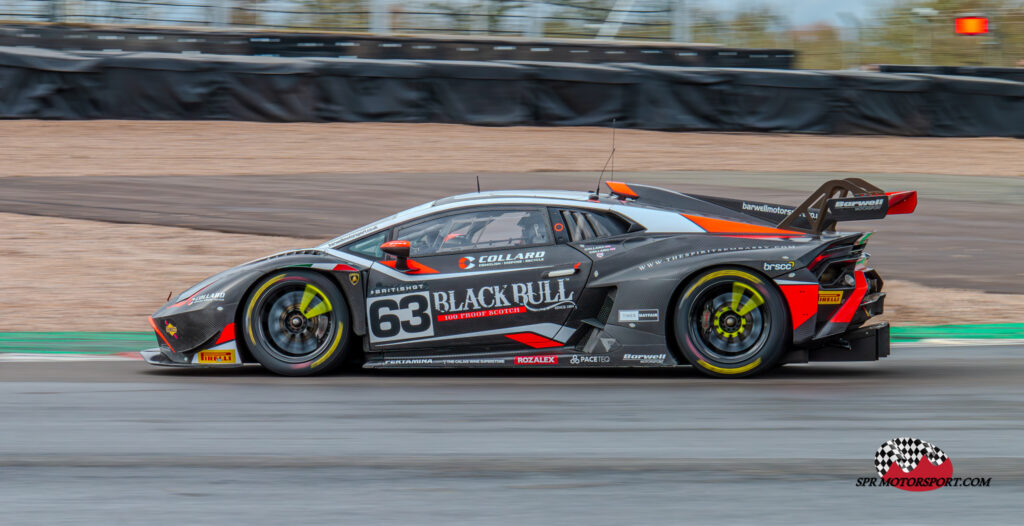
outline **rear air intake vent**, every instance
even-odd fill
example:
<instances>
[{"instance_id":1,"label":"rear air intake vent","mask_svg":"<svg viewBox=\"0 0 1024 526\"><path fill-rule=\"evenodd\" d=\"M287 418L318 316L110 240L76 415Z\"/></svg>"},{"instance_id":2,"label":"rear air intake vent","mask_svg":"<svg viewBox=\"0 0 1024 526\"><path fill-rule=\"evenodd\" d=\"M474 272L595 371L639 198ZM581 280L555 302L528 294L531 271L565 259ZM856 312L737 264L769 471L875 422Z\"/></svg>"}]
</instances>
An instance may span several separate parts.
<instances>
[{"instance_id":1,"label":"rear air intake vent","mask_svg":"<svg viewBox=\"0 0 1024 526\"><path fill-rule=\"evenodd\" d=\"M605 296L603 303L596 317L599 322L605 325L610 317L614 301L615 290L612 290L609 294Z\"/></svg>"}]
</instances>

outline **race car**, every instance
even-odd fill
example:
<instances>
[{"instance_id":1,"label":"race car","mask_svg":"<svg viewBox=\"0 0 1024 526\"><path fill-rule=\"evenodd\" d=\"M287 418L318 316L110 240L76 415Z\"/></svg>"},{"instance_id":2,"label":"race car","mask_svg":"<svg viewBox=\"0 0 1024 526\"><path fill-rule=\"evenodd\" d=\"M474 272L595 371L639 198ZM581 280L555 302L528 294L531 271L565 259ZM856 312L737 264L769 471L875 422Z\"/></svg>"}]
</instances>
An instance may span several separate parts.
<instances>
[{"instance_id":1,"label":"race car","mask_svg":"<svg viewBox=\"0 0 1024 526\"><path fill-rule=\"evenodd\" d=\"M203 280L168 302L149 319L160 346L140 352L150 364L186 367L235 367L257 363L278 374L296 376L323 374L343 366L371 368L458 368L691 367L709 376L735 378L761 373L788 362L877 360L889 354L889 324L864 325L883 310L882 278L867 265L866 232L835 232L836 223L914 212L917 192L887 192L855 178L826 182L798 206L690 194L644 185L609 181L607 193L580 191L492 191L447 197L400 212L312 248L283 252L244 264Z\"/></svg>"}]
</instances>

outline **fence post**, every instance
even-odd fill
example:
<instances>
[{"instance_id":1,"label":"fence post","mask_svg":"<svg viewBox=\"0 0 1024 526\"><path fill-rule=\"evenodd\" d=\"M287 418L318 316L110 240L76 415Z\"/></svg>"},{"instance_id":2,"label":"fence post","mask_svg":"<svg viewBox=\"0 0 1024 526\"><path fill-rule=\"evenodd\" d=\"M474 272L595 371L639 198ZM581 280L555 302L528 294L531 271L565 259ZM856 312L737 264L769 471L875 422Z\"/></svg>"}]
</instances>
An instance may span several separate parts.
<instances>
[{"instance_id":1,"label":"fence post","mask_svg":"<svg viewBox=\"0 0 1024 526\"><path fill-rule=\"evenodd\" d=\"M685 0L673 0L672 5L672 40L676 42L690 42L692 39L690 27L689 11L687 9Z\"/></svg>"},{"instance_id":2,"label":"fence post","mask_svg":"<svg viewBox=\"0 0 1024 526\"><path fill-rule=\"evenodd\" d=\"M389 9L390 7L390 0L371 0L370 32L376 34L387 34L391 32L390 15Z\"/></svg>"},{"instance_id":3,"label":"fence post","mask_svg":"<svg viewBox=\"0 0 1024 526\"><path fill-rule=\"evenodd\" d=\"M598 39L615 39L620 31L622 25L631 18L631 10L636 0L616 0L612 5L612 10L609 11L605 21L601 24L596 37Z\"/></svg>"},{"instance_id":4,"label":"fence post","mask_svg":"<svg viewBox=\"0 0 1024 526\"><path fill-rule=\"evenodd\" d=\"M220 27L227 27L231 25L231 13L233 5L233 0L219 0L216 5L216 25Z\"/></svg>"},{"instance_id":5,"label":"fence post","mask_svg":"<svg viewBox=\"0 0 1024 526\"><path fill-rule=\"evenodd\" d=\"M56 23L62 20L62 0L50 0L49 2L47 16L49 22L54 22Z\"/></svg>"},{"instance_id":6,"label":"fence post","mask_svg":"<svg viewBox=\"0 0 1024 526\"><path fill-rule=\"evenodd\" d=\"M525 37L536 38L540 38L543 33L543 18L544 2L534 1L529 8L530 16L526 25L524 35Z\"/></svg>"}]
</instances>

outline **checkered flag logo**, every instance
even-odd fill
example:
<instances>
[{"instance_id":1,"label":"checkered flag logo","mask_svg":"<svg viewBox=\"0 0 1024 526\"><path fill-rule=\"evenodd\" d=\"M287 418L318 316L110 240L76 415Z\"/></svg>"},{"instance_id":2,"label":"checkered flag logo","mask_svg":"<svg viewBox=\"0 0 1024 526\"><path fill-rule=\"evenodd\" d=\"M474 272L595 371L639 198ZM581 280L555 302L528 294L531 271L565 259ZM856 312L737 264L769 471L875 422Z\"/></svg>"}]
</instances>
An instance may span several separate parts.
<instances>
[{"instance_id":1,"label":"checkered flag logo","mask_svg":"<svg viewBox=\"0 0 1024 526\"><path fill-rule=\"evenodd\" d=\"M930 443L922 440L910 437L900 437L885 442L877 451L875 457L875 465L880 477L884 478L894 463L905 473L910 473L916 468L923 458L927 458L929 462L936 466L942 465L949 458L942 450Z\"/></svg>"}]
</instances>

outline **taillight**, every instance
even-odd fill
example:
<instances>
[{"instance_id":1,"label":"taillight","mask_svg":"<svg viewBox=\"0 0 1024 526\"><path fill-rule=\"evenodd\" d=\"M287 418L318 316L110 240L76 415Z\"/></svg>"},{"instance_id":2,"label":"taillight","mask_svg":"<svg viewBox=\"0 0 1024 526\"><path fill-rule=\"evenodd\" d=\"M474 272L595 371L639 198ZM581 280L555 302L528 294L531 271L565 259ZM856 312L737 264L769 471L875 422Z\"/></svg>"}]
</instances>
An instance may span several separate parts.
<instances>
[{"instance_id":1,"label":"taillight","mask_svg":"<svg viewBox=\"0 0 1024 526\"><path fill-rule=\"evenodd\" d=\"M813 258L807 266L809 270L815 273L821 286L828 288L847 286L846 278L851 277L863 255L864 243L852 243L848 240L841 243L830 245Z\"/></svg>"},{"instance_id":2,"label":"taillight","mask_svg":"<svg viewBox=\"0 0 1024 526\"><path fill-rule=\"evenodd\" d=\"M817 272L820 268L824 268L825 263L830 263L834 261L851 259L855 261L861 257L861 253L863 249L863 245L841 244L843 245L833 245L828 247L814 258L806 267L813 272Z\"/></svg>"},{"instance_id":3,"label":"taillight","mask_svg":"<svg viewBox=\"0 0 1024 526\"><path fill-rule=\"evenodd\" d=\"M821 262L828 258L828 254L827 251L822 253L817 256L808 264L807 268L813 272L816 268Z\"/></svg>"}]
</instances>

